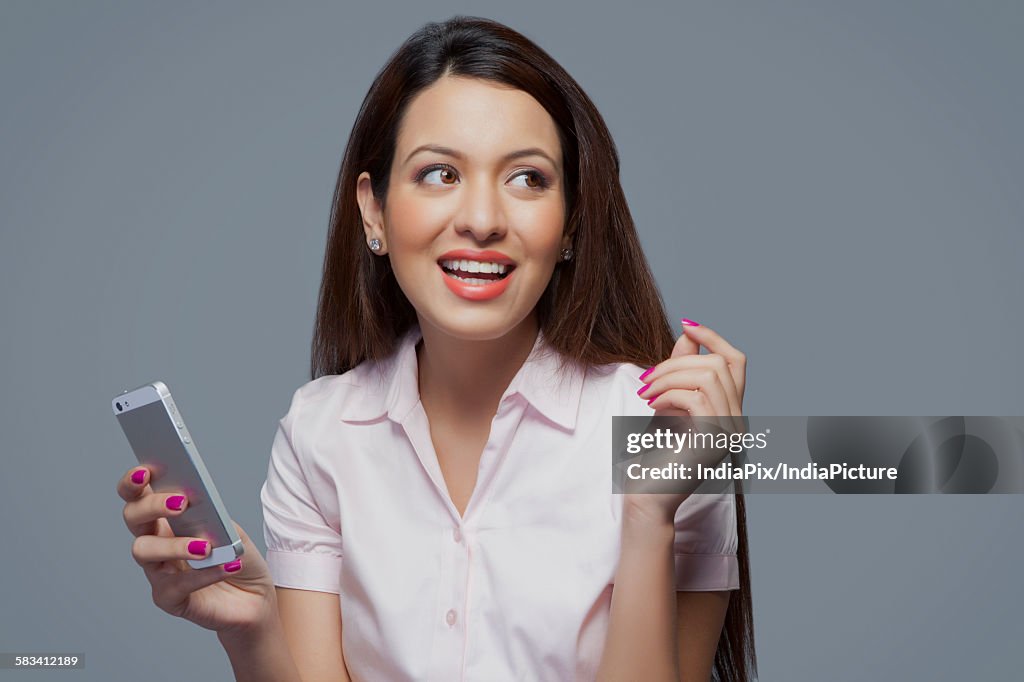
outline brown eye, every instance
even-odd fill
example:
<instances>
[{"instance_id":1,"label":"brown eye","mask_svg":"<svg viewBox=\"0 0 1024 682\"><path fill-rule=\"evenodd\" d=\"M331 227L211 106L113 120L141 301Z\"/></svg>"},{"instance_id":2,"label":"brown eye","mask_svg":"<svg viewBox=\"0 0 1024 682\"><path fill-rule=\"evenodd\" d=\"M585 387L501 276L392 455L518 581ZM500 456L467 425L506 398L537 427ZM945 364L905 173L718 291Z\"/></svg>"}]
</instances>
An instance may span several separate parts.
<instances>
[{"instance_id":1,"label":"brown eye","mask_svg":"<svg viewBox=\"0 0 1024 682\"><path fill-rule=\"evenodd\" d=\"M453 168L442 165L434 165L424 169L415 177L416 183L437 184L433 182L425 182L428 178L437 174L445 174L448 178L441 177L441 184L450 185L454 184L457 179L457 176Z\"/></svg>"},{"instance_id":2,"label":"brown eye","mask_svg":"<svg viewBox=\"0 0 1024 682\"><path fill-rule=\"evenodd\" d=\"M525 179L525 183L519 186L533 190L545 190L549 185L547 179L541 172L534 170L527 170L517 174L515 179Z\"/></svg>"}]
</instances>

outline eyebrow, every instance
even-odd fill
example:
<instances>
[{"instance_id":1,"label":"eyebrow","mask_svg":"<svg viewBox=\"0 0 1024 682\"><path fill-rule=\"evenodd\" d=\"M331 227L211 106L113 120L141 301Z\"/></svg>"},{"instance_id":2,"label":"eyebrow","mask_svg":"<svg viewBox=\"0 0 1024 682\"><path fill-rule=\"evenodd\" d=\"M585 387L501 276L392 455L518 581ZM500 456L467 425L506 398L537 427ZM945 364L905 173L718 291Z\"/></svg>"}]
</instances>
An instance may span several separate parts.
<instances>
[{"instance_id":1,"label":"eyebrow","mask_svg":"<svg viewBox=\"0 0 1024 682\"><path fill-rule=\"evenodd\" d=\"M423 151L430 151L436 153L450 156L462 160L466 157L460 152L452 148L439 145L428 144L417 147L406 157L405 164L416 154ZM532 147L511 152L502 158L503 162L529 156L540 156L546 159L556 168L558 167L555 161L543 150L537 147Z\"/></svg>"}]
</instances>

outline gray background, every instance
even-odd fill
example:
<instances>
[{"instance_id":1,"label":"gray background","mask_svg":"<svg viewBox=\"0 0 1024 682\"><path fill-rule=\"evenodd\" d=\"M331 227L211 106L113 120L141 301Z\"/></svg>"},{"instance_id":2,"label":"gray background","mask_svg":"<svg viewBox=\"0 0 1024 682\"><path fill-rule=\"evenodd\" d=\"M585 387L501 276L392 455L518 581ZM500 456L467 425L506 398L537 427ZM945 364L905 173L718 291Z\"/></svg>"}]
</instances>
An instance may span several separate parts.
<instances>
[{"instance_id":1,"label":"gray background","mask_svg":"<svg viewBox=\"0 0 1024 682\"><path fill-rule=\"evenodd\" d=\"M577 78L607 119L623 158L622 180L669 312L712 326L750 356L748 414L1024 414L1021 374L1024 137L1021 133L1024 9L1016 2L797 2L600 6L593 3L432 3L377 7L310 4L257 8L243 3L22 2L0 4L0 349L3 474L0 478L0 651L85 651L86 671L28 674L0 670L0 679L178 680L191 675L228 680L230 667L213 634L155 608L144 576L133 560L114 484L134 460L108 406L111 395L159 377L170 384L234 518L262 543L259 498L274 430L296 387L308 380L309 347L331 195L345 140L372 77L402 40L425 22L467 12L504 21L541 44ZM1021 671L1022 497L759 496L748 499L757 641L763 680L1007 680Z\"/></svg>"}]
</instances>

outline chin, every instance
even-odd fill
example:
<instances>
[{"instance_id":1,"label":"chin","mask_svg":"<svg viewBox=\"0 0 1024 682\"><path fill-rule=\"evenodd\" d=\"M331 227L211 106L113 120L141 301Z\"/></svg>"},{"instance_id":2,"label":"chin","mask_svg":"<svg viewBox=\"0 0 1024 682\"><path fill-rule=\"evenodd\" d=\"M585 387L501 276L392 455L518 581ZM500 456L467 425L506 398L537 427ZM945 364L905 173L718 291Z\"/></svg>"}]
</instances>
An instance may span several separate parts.
<instances>
[{"instance_id":1,"label":"chin","mask_svg":"<svg viewBox=\"0 0 1024 682\"><path fill-rule=\"evenodd\" d=\"M426 322L436 329L445 334L461 340L472 341L488 341L502 338L515 330L527 315L515 321L506 314L500 316L476 310L469 310L462 314L456 314L450 311L442 311L441 317L429 317ZM420 316L422 327L424 317Z\"/></svg>"}]
</instances>

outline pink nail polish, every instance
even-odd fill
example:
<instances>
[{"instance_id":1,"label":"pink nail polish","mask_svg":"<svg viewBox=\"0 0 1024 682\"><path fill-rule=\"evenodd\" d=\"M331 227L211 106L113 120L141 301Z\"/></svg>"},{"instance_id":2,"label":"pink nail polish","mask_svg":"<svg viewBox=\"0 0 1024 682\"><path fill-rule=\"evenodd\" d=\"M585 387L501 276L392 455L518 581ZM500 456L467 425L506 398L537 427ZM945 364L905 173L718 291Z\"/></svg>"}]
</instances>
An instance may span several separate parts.
<instances>
[{"instance_id":1,"label":"pink nail polish","mask_svg":"<svg viewBox=\"0 0 1024 682\"><path fill-rule=\"evenodd\" d=\"M132 473L131 478L132 482L136 484L142 484L145 479L146 470L140 469Z\"/></svg>"},{"instance_id":2,"label":"pink nail polish","mask_svg":"<svg viewBox=\"0 0 1024 682\"><path fill-rule=\"evenodd\" d=\"M199 556L206 556L207 541L196 540L190 542L188 545L188 551L192 554Z\"/></svg>"},{"instance_id":3,"label":"pink nail polish","mask_svg":"<svg viewBox=\"0 0 1024 682\"><path fill-rule=\"evenodd\" d=\"M647 401L647 404L650 405L660 396L654 396L654 397Z\"/></svg>"},{"instance_id":4,"label":"pink nail polish","mask_svg":"<svg viewBox=\"0 0 1024 682\"><path fill-rule=\"evenodd\" d=\"M690 320L686 318L682 318L681 321L682 324L688 326L701 326L697 322Z\"/></svg>"},{"instance_id":5,"label":"pink nail polish","mask_svg":"<svg viewBox=\"0 0 1024 682\"><path fill-rule=\"evenodd\" d=\"M233 561L225 564L224 565L224 570L227 572L235 572L241 569L242 566L240 558Z\"/></svg>"},{"instance_id":6,"label":"pink nail polish","mask_svg":"<svg viewBox=\"0 0 1024 682\"><path fill-rule=\"evenodd\" d=\"M652 367L648 368L644 373L640 375L639 379L642 381L653 371L654 367L653 365Z\"/></svg>"},{"instance_id":7,"label":"pink nail polish","mask_svg":"<svg viewBox=\"0 0 1024 682\"><path fill-rule=\"evenodd\" d=\"M637 391L637 395L640 395L650 387L650 384L645 384Z\"/></svg>"},{"instance_id":8,"label":"pink nail polish","mask_svg":"<svg viewBox=\"0 0 1024 682\"><path fill-rule=\"evenodd\" d=\"M185 500L185 496L181 495L175 495L168 498L166 502L167 509L176 510L180 510L182 507Z\"/></svg>"}]
</instances>

